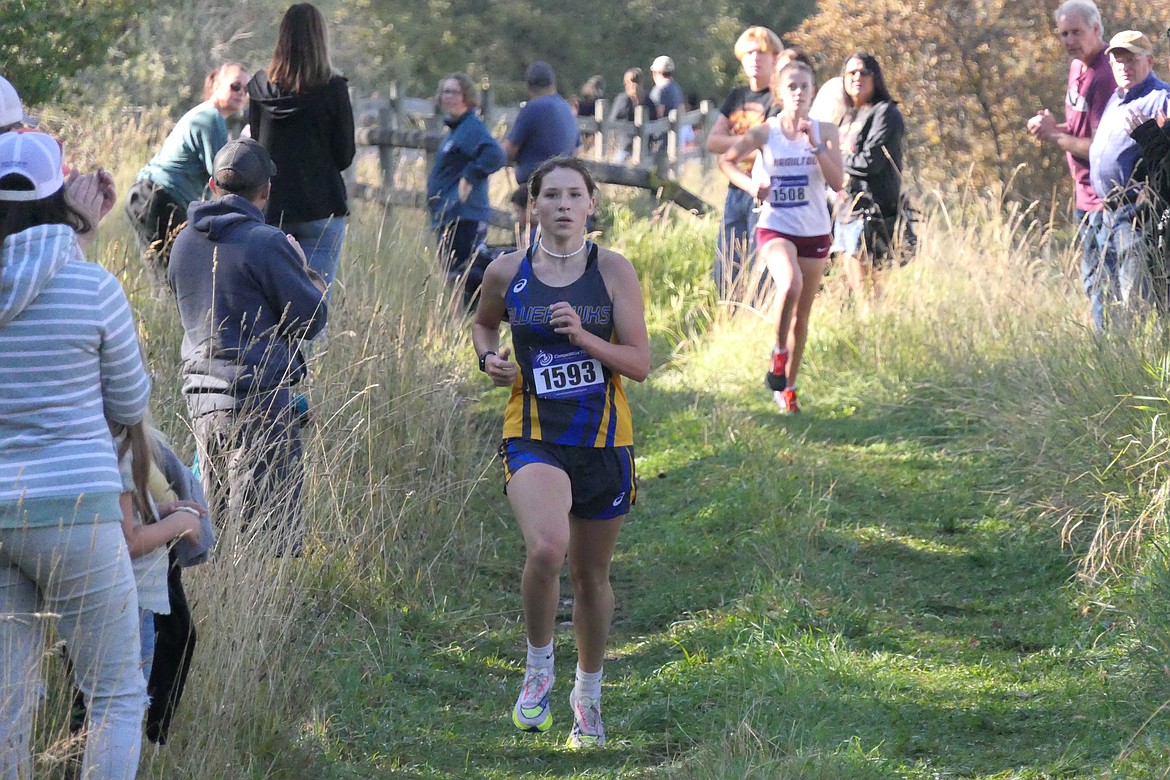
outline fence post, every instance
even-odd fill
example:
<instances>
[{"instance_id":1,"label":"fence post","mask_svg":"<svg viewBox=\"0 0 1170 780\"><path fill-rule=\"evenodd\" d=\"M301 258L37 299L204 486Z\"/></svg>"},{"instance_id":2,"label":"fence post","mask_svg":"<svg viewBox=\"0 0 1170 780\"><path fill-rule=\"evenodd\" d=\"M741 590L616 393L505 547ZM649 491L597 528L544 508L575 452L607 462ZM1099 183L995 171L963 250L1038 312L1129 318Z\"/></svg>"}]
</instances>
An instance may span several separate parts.
<instances>
[{"instance_id":1,"label":"fence post","mask_svg":"<svg viewBox=\"0 0 1170 780\"><path fill-rule=\"evenodd\" d=\"M594 118L596 122L596 131L594 137L594 160L603 161L607 159L607 146L605 142L605 127L606 115L608 104L604 98L596 100L594 107Z\"/></svg>"},{"instance_id":2,"label":"fence post","mask_svg":"<svg viewBox=\"0 0 1170 780\"><path fill-rule=\"evenodd\" d=\"M714 110L714 103L710 100L702 100L699 105L702 118L702 131L701 138L696 137L696 142L701 144L700 150L701 169L703 174L707 175L712 171L714 161L712 155L706 151L706 142L718 117L718 112Z\"/></svg>"},{"instance_id":3,"label":"fence post","mask_svg":"<svg viewBox=\"0 0 1170 780\"><path fill-rule=\"evenodd\" d=\"M382 129L391 130L398 126L400 105L399 86L398 81L391 81L388 87L387 96L388 103L385 107L379 107L379 123ZM379 145L378 150L382 178L380 186L384 194L393 189L398 157L398 152L392 147Z\"/></svg>"},{"instance_id":4,"label":"fence post","mask_svg":"<svg viewBox=\"0 0 1170 780\"><path fill-rule=\"evenodd\" d=\"M480 86L480 114L484 124L491 128L494 123L494 114L495 110L494 95L489 77L485 76L481 79Z\"/></svg>"},{"instance_id":5,"label":"fence post","mask_svg":"<svg viewBox=\"0 0 1170 780\"><path fill-rule=\"evenodd\" d=\"M659 174L665 176L669 173L677 180L679 172L678 170L680 146L680 124L679 119L680 113L677 108L670 111L668 115L669 125L665 150L665 156L660 158L658 166Z\"/></svg>"},{"instance_id":6,"label":"fence post","mask_svg":"<svg viewBox=\"0 0 1170 780\"><path fill-rule=\"evenodd\" d=\"M648 168L649 152L649 134L646 125L648 120L646 106L640 105L634 108L634 117L635 135L633 140L631 160L634 167Z\"/></svg>"}]
</instances>

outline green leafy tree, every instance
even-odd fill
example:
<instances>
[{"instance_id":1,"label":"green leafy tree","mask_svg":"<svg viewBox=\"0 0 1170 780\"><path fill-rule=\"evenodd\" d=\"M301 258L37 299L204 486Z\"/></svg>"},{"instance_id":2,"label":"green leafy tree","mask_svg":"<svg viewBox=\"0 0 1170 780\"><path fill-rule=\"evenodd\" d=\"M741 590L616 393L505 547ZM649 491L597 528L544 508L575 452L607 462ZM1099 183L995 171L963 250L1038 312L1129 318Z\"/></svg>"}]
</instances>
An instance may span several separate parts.
<instances>
[{"instance_id":1,"label":"green leafy tree","mask_svg":"<svg viewBox=\"0 0 1170 780\"><path fill-rule=\"evenodd\" d=\"M6 0L3 4L3 33L0 37L0 69L17 87L24 102L34 105L58 96L70 77L87 67L106 60L115 44L119 44L131 20L150 6L143 0Z\"/></svg>"},{"instance_id":2,"label":"green leafy tree","mask_svg":"<svg viewBox=\"0 0 1170 780\"><path fill-rule=\"evenodd\" d=\"M745 24L740 17L748 4L743 0L677 0L669 5L649 0L596 0L590 3L566 3L561 0L358 0L338 5L337 14L346 26L346 36L368 54L362 80L404 79L411 94L430 92L443 74L461 69L476 77L489 76L501 101L519 100L524 94L522 79L527 63L542 58L555 66L561 93L572 93L589 75L600 74L607 80L611 98L620 87L623 70L637 65L647 72L654 57L664 53L675 59L676 77L685 90L706 97L721 97L740 71L730 49ZM813 0L798 0L769 15L767 22L754 19L749 23L766 23L783 34L783 24L794 25L815 6Z\"/></svg>"},{"instance_id":3,"label":"green leafy tree","mask_svg":"<svg viewBox=\"0 0 1170 780\"><path fill-rule=\"evenodd\" d=\"M245 3L216 0L171 0L136 18L124 35L130 54L115 50L104 63L86 72L79 82L103 85L100 93L88 88L82 98L91 102L106 102L137 106L165 106L176 116L201 100L204 80L208 72L227 61L239 61L250 71L265 67L271 55L282 14L290 4L289 0L255 0Z\"/></svg>"},{"instance_id":4,"label":"green leafy tree","mask_svg":"<svg viewBox=\"0 0 1170 780\"><path fill-rule=\"evenodd\" d=\"M850 53L860 48L877 56L888 83L906 116L908 160L924 180L939 183L970 178L977 184L1014 181L1018 192L1032 198L1069 186L1063 155L1041 146L1025 131L1026 120L1042 106L1061 116L1069 61L1056 36L1051 5L1001 0L920 0L912 5L898 0L819 0L819 12L806 20L790 38L818 56L824 75L836 75ZM1154 33L1135 0L1119 0L1109 6L1105 25L1107 34L1131 27Z\"/></svg>"}]
</instances>

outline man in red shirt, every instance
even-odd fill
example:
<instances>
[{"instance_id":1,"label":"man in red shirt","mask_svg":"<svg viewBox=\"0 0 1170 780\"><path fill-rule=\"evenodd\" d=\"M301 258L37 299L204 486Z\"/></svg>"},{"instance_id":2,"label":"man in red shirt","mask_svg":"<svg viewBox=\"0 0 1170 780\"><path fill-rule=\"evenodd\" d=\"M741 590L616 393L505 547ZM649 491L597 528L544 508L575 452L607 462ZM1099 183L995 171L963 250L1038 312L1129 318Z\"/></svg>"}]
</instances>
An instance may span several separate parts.
<instances>
[{"instance_id":1,"label":"man in red shirt","mask_svg":"<svg viewBox=\"0 0 1170 780\"><path fill-rule=\"evenodd\" d=\"M1105 107L1116 86L1107 54L1102 23L1098 7L1090 0L1067 0L1054 12L1058 33L1071 60L1065 102L1065 123L1057 124L1049 111L1044 108L1027 122L1028 131L1043 142L1055 145L1065 152L1076 193L1076 213L1083 250L1081 272L1085 291L1090 301L1094 327L1099 332L1103 329L1104 301L1116 292L1116 259L1105 251L1106 243L1102 240L1103 205L1093 190L1089 169L1089 148Z\"/></svg>"}]
</instances>

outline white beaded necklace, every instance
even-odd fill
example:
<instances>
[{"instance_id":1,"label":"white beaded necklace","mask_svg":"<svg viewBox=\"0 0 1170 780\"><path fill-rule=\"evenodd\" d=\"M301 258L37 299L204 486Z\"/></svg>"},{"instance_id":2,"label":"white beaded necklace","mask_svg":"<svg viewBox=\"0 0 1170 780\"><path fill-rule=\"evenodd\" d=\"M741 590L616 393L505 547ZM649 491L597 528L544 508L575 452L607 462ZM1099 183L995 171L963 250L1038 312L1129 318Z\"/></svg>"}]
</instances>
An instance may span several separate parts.
<instances>
[{"instance_id":1,"label":"white beaded necklace","mask_svg":"<svg viewBox=\"0 0 1170 780\"><path fill-rule=\"evenodd\" d=\"M543 252L552 257L559 259L567 259L574 256L582 251L588 242L583 237L582 244L578 249L566 254L562 254L550 251L543 243L543 241L538 241L538 246Z\"/></svg>"}]
</instances>

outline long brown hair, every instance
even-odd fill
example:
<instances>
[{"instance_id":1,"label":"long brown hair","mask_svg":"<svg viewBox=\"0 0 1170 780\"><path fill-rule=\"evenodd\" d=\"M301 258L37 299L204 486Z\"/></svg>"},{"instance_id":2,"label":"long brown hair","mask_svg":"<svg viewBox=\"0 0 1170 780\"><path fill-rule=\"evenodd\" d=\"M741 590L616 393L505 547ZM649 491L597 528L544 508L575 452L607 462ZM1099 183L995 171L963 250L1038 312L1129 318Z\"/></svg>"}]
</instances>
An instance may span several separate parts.
<instances>
[{"instance_id":1,"label":"long brown hair","mask_svg":"<svg viewBox=\"0 0 1170 780\"><path fill-rule=\"evenodd\" d=\"M529 176L529 189L530 197L533 201L539 196L545 176L553 170L566 169L577 172L583 179L590 197L596 196L598 192L597 185L585 163L578 158L570 156L558 156L545 161Z\"/></svg>"},{"instance_id":2,"label":"long brown hair","mask_svg":"<svg viewBox=\"0 0 1170 780\"><path fill-rule=\"evenodd\" d=\"M288 91L295 93L303 93L327 83L334 73L328 50L328 36L324 19L316 7L309 3L299 3L292 6L286 11L280 26L277 43L267 71L269 81Z\"/></svg>"},{"instance_id":3,"label":"long brown hair","mask_svg":"<svg viewBox=\"0 0 1170 780\"><path fill-rule=\"evenodd\" d=\"M9 236L39 225L50 224L63 224L73 228L77 233L86 233L94 228L83 214L72 207L65 198L64 186L55 193L43 199L28 201L0 201L0 245ZM28 179L18 174L10 174L0 179L0 188L8 190L33 190L33 185Z\"/></svg>"}]
</instances>

